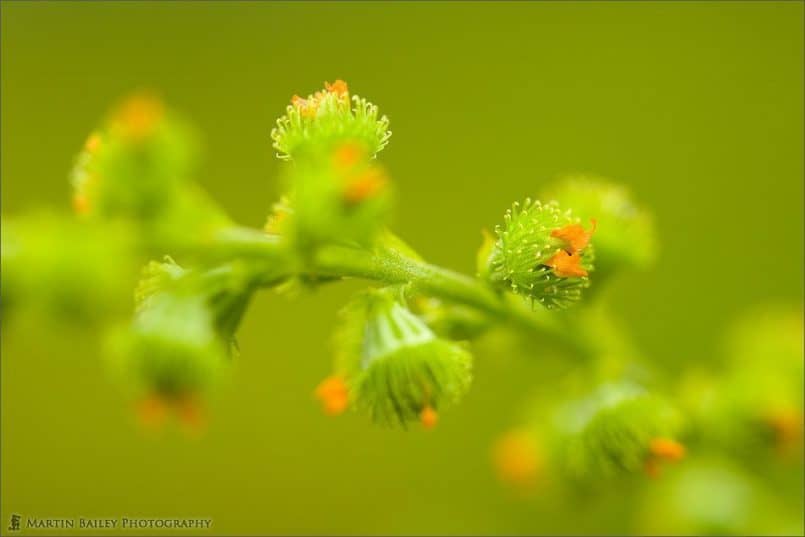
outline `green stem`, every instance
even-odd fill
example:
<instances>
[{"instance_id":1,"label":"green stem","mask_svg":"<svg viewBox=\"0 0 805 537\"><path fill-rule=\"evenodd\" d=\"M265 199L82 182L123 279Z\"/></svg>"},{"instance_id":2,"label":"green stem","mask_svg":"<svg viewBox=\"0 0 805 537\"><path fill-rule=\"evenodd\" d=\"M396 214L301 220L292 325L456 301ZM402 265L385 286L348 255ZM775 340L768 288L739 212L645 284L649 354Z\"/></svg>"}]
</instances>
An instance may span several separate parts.
<instances>
[{"instance_id":1,"label":"green stem","mask_svg":"<svg viewBox=\"0 0 805 537\"><path fill-rule=\"evenodd\" d=\"M313 263L317 271L324 275L360 278L392 284L408 283L425 294L474 308L499 321L510 321L525 329L548 336L582 355L587 355L589 351L580 338L575 338L566 325L554 316L548 316L545 310L533 310L522 300L507 293L498 293L476 279L453 271L404 256L393 250L382 250L374 252L339 246L326 246L317 251Z\"/></svg>"},{"instance_id":2,"label":"green stem","mask_svg":"<svg viewBox=\"0 0 805 537\"><path fill-rule=\"evenodd\" d=\"M479 310L498 322L511 322L527 330L549 337L583 356L588 356L589 350L580 334L574 334L561 315L543 310L532 310L523 300L508 293L499 293L477 279L404 255L392 248L383 248L373 251L353 247L330 245L320 248L315 252L306 269L312 277L352 277L392 284L409 284L422 293ZM223 250L230 248L242 255L246 254L249 258L265 260L265 274L261 281L265 285L271 285L283 278L299 273L281 241L252 230L236 228L221 234L216 238L216 245Z\"/></svg>"}]
</instances>

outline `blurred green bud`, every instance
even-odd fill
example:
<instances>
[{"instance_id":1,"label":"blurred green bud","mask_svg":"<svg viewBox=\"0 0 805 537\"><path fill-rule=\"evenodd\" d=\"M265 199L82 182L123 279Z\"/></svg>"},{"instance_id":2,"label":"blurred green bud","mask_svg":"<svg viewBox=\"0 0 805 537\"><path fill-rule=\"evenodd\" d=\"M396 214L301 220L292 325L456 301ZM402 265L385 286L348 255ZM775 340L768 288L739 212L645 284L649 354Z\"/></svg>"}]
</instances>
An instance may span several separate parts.
<instances>
[{"instance_id":1,"label":"blurred green bud","mask_svg":"<svg viewBox=\"0 0 805 537\"><path fill-rule=\"evenodd\" d=\"M174 400L203 392L211 386L226 361L226 352L215 330L213 316L201 297L187 296L168 293L159 293L150 297L147 307L140 308L128 330L119 334L116 349L118 358L125 373L135 380L142 391L169 400Z\"/></svg>"},{"instance_id":2,"label":"blurred green bud","mask_svg":"<svg viewBox=\"0 0 805 537\"><path fill-rule=\"evenodd\" d=\"M595 221L591 222L591 227L585 230L570 210L561 210L557 202L544 203L527 199L523 204L516 203L506 212L504 225L496 227L497 240L490 254L483 255L488 258L488 266L479 268L479 274L487 274L490 282L510 286L513 291L538 302L547 308L564 308L579 300L583 289L589 286L588 273L593 270L593 250L588 243L595 230Z\"/></svg>"},{"instance_id":3,"label":"blurred green bud","mask_svg":"<svg viewBox=\"0 0 805 537\"><path fill-rule=\"evenodd\" d=\"M426 428L434 426L437 420L437 411L457 401L468 389L471 376L471 356L463 346L437 337L424 322L399 302L390 289L364 292L343 310L341 324L336 335L336 375L342 378L354 404L358 409L367 413L377 422L387 424L398 422L403 425L412 420L420 420Z\"/></svg>"},{"instance_id":4,"label":"blurred green bud","mask_svg":"<svg viewBox=\"0 0 805 537\"><path fill-rule=\"evenodd\" d=\"M646 535L659 534L682 535L795 535L802 534L801 504L798 514L784 512L751 476L721 458L692 460L669 474L668 478L657 482L643 497L638 510L636 533Z\"/></svg>"},{"instance_id":5,"label":"blurred green bud","mask_svg":"<svg viewBox=\"0 0 805 537\"><path fill-rule=\"evenodd\" d=\"M161 300L161 295L173 295L177 297L197 297L202 299L212 318L213 325L222 343L231 356L238 352L235 334L243 314L258 284L252 266L243 262L233 262L210 269L184 269L167 256L163 262L152 261L143 269L141 279L135 292L135 300L138 312L146 311L152 306L152 302Z\"/></svg>"},{"instance_id":6,"label":"blurred green bud","mask_svg":"<svg viewBox=\"0 0 805 537\"><path fill-rule=\"evenodd\" d=\"M656 257L657 241L652 219L649 213L635 204L626 188L622 186L597 177L587 176L571 176L556 184L545 193L546 199L555 199L564 206L573 207L575 213L584 221L592 219L597 220L599 228L591 240L596 252L596 263L598 270L607 270L621 266L643 268L651 264Z\"/></svg>"},{"instance_id":7,"label":"blurred green bud","mask_svg":"<svg viewBox=\"0 0 805 537\"><path fill-rule=\"evenodd\" d=\"M4 219L2 226L2 299L4 312L10 307L30 307L41 310L65 320L99 320L106 316L120 313L130 306L130 287L134 281L134 254L130 231L122 225L98 227L48 213L36 213L13 219Z\"/></svg>"},{"instance_id":8,"label":"blurred green bud","mask_svg":"<svg viewBox=\"0 0 805 537\"><path fill-rule=\"evenodd\" d=\"M684 456L686 450L676 439L681 429L681 416L668 402L636 385L623 382L602 385L590 396L561 405L554 416L555 438L555 454L562 468L572 476L580 478L594 478L644 470L651 476L659 474L661 462L678 460Z\"/></svg>"},{"instance_id":9,"label":"blurred green bud","mask_svg":"<svg viewBox=\"0 0 805 537\"><path fill-rule=\"evenodd\" d=\"M299 249L304 250L319 244L329 242L350 245L366 245L372 243L383 229L390 210L392 195L390 182L383 168L370 158L364 147L351 141L337 146L332 150L298 162L287 170L292 212L286 212L281 224Z\"/></svg>"},{"instance_id":10,"label":"blurred green bud","mask_svg":"<svg viewBox=\"0 0 805 537\"><path fill-rule=\"evenodd\" d=\"M365 148L371 158L386 146L391 135L388 129L389 121L385 116L378 118L378 107L357 96L353 96L351 102L347 85L344 81L336 80L333 84L325 83L325 89L303 98L294 95L291 105L287 107L286 114L277 120L277 126L272 130L271 137L280 159L297 159L300 153L305 153L331 150L336 146L346 142L358 143Z\"/></svg>"},{"instance_id":11,"label":"blurred green bud","mask_svg":"<svg viewBox=\"0 0 805 537\"><path fill-rule=\"evenodd\" d=\"M70 177L74 192L73 203L76 213L88 220L99 221L122 219L138 223L148 243L160 250L191 241L203 240L204 235L228 223L228 219L189 178L196 155L196 141L189 127L166 109L160 100L148 94L138 94L126 99L112 112L102 128L91 134L77 158Z\"/></svg>"},{"instance_id":12,"label":"blurred green bud","mask_svg":"<svg viewBox=\"0 0 805 537\"><path fill-rule=\"evenodd\" d=\"M691 379L685 387L685 399L695 403L693 412L698 416L702 436L715 441L734 454L753 460L768 460L768 456L778 459L802 464L805 396L803 385L805 378L805 359L803 355L803 314L801 308L767 307L757 309L738 321L728 333L726 363L706 385L701 378L697 384Z\"/></svg>"},{"instance_id":13,"label":"blurred green bud","mask_svg":"<svg viewBox=\"0 0 805 537\"><path fill-rule=\"evenodd\" d=\"M77 158L71 178L74 189L74 207L79 214L105 219L126 216L141 220L150 219L161 213L174 198L182 183L188 179L195 151L195 144L188 128L167 112L163 104L154 96L143 94L127 98L113 111L103 128L91 135Z\"/></svg>"}]
</instances>

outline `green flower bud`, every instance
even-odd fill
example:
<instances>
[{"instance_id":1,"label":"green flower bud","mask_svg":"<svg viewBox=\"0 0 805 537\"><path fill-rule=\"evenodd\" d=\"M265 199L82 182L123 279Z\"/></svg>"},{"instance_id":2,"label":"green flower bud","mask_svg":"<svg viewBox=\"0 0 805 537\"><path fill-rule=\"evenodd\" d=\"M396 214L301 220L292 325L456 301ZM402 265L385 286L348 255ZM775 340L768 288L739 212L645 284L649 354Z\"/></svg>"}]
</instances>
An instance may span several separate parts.
<instances>
[{"instance_id":1,"label":"green flower bud","mask_svg":"<svg viewBox=\"0 0 805 537\"><path fill-rule=\"evenodd\" d=\"M77 214L90 221L127 220L138 224L145 243L159 251L177 248L208 237L217 229L229 223L228 219L189 178L196 151L195 139L190 129L167 110L159 100L150 95L135 95L122 102L113 112L103 126L89 137L72 170L71 179L74 191L73 204Z\"/></svg>"},{"instance_id":2,"label":"green flower bud","mask_svg":"<svg viewBox=\"0 0 805 537\"><path fill-rule=\"evenodd\" d=\"M584 221L596 219L600 228L591 239L596 252L596 263L598 270L614 268L621 266L643 268L651 264L656 257L657 241L652 219L649 213L635 204L626 188L603 179L589 176L571 176L556 184L545 193L546 198L558 200L563 206L573 207L575 213Z\"/></svg>"},{"instance_id":3,"label":"green flower bud","mask_svg":"<svg viewBox=\"0 0 805 537\"><path fill-rule=\"evenodd\" d=\"M118 225L100 227L47 213L40 213L12 219L4 219L2 226L2 308L25 306L45 312L65 320L99 320L106 316L121 313L130 305L130 287L135 280L135 274L130 268L134 263L134 249L128 228Z\"/></svg>"},{"instance_id":4,"label":"green flower bud","mask_svg":"<svg viewBox=\"0 0 805 537\"><path fill-rule=\"evenodd\" d=\"M410 421L419 419L427 428L435 425L437 411L455 402L467 391L470 382L471 356L463 346L437 337L423 322L396 299L390 289L363 293L344 310L341 325L336 336L337 347L336 372L344 379L354 405L367 413L377 422L388 424L398 422L403 425Z\"/></svg>"},{"instance_id":5,"label":"green flower bud","mask_svg":"<svg viewBox=\"0 0 805 537\"><path fill-rule=\"evenodd\" d=\"M659 471L659 463L663 460L677 460L684 455L684 447L675 440L681 429L681 418L677 411L663 399L631 383L604 384L590 396L562 405L554 416L556 457L560 460L560 466L571 475L579 478L609 476L619 473L644 470L652 476Z\"/></svg>"},{"instance_id":6,"label":"green flower bud","mask_svg":"<svg viewBox=\"0 0 805 537\"><path fill-rule=\"evenodd\" d=\"M528 199L521 205L517 202L505 215L505 225L496 227L497 240L488 259L488 270L478 270L482 274L488 274L488 279L493 283L507 285L516 293L537 301L547 308L563 308L579 300L583 289L589 286L588 273L593 270L593 252L588 243L595 229L594 220L589 230L585 230L570 210L562 211L557 202L544 203Z\"/></svg>"},{"instance_id":7,"label":"green flower bud","mask_svg":"<svg viewBox=\"0 0 805 537\"><path fill-rule=\"evenodd\" d=\"M202 297L161 292L150 296L145 307L141 307L128 330L117 333L114 342L114 356L121 371L126 377L135 381L140 391L147 395L153 395L167 401L176 401L199 394L211 387L226 360L226 351L215 329L213 315Z\"/></svg>"},{"instance_id":8,"label":"green flower bud","mask_svg":"<svg viewBox=\"0 0 805 537\"><path fill-rule=\"evenodd\" d=\"M74 192L74 207L79 214L105 219L124 216L147 221L162 213L176 196L181 184L187 180L195 151L195 144L188 128L167 112L159 100L149 95L135 95L124 101L112 113L103 128L91 135L78 157L71 176Z\"/></svg>"},{"instance_id":9,"label":"green flower bud","mask_svg":"<svg viewBox=\"0 0 805 537\"><path fill-rule=\"evenodd\" d=\"M803 356L803 316L801 308L766 307L756 310L735 323L727 340L727 360L709 380L691 378L682 394L691 402L692 410L697 416L701 435L735 454L751 460L776 460L802 463L805 397L802 384L805 377L805 360Z\"/></svg>"},{"instance_id":10,"label":"green flower bud","mask_svg":"<svg viewBox=\"0 0 805 537\"><path fill-rule=\"evenodd\" d=\"M347 84L340 79L332 84L325 83L325 89L305 98L294 96L283 117L277 120L277 126L272 130L271 137L280 159L297 159L300 153L317 152L321 150L328 151L345 142L357 143L365 147L369 155L373 156L387 145L391 133L388 129L389 120L384 116L378 118L378 108L364 99L353 95L351 104Z\"/></svg>"},{"instance_id":11,"label":"green flower bud","mask_svg":"<svg viewBox=\"0 0 805 537\"><path fill-rule=\"evenodd\" d=\"M257 286L250 264L239 262L232 262L209 270L185 269L176 264L169 256L163 262L151 261L143 270L141 279L135 293L137 312L149 310L153 301L161 300L161 295L169 294L178 297L197 297L203 300L212 317L214 327L222 343L228 350L231 355L237 354L238 350L235 334L243 314Z\"/></svg>"},{"instance_id":12,"label":"green flower bud","mask_svg":"<svg viewBox=\"0 0 805 537\"><path fill-rule=\"evenodd\" d=\"M792 513L782 512L780 500L772 497L745 471L721 458L709 458L690 461L650 489L643 496L637 512L635 534L647 535L797 535L802 533L801 507Z\"/></svg>"}]
</instances>

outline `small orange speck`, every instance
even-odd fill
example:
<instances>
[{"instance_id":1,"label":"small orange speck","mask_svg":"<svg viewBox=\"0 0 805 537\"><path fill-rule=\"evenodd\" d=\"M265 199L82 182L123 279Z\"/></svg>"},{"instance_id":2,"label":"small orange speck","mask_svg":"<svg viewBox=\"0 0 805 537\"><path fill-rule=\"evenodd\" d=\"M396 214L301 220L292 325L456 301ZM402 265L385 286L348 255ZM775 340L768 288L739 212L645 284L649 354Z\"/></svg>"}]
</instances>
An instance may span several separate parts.
<instances>
[{"instance_id":1,"label":"small orange speck","mask_svg":"<svg viewBox=\"0 0 805 537\"><path fill-rule=\"evenodd\" d=\"M438 421L438 414L436 410L429 405L424 407L420 414L420 420L422 424L425 429L433 429L437 425Z\"/></svg>"},{"instance_id":2,"label":"small orange speck","mask_svg":"<svg viewBox=\"0 0 805 537\"><path fill-rule=\"evenodd\" d=\"M366 160L368 156L364 147L360 144L353 142L347 142L337 147L333 154L333 162L336 167L343 170L348 169L353 167L363 160Z\"/></svg>"},{"instance_id":3,"label":"small orange speck","mask_svg":"<svg viewBox=\"0 0 805 537\"><path fill-rule=\"evenodd\" d=\"M87 214L89 211L89 203L85 195L76 193L72 198L72 202L73 208L75 213L81 215Z\"/></svg>"},{"instance_id":4,"label":"small orange speck","mask_svg":"<svg viewBox=\"0 0 805 537\"><path fill-rule=\"evenodd\" d=\"M168 414L168 404L163 398L157 395L150 395L138 402L136 410L138 421L145 429L154 430L160 429L165 424Z\"/></svg>"},{"instance_id":5,"label":"small orange speck","mask_svg":"<svg viewBox=\"0 0 805 537\"><path fill-rule=\"evenodd\" d=\"M652 479L656 479L660 477L662 473L662 468L658 459L652 456L648 457L644 464L644 470L646 474Z\"/></svg>"},{"instance_id":6,"label":"small orange speck","mask_svg":"<svg viewBox=\"0 0 805 537\"><path fill-rule=\"evenodd\" d=\"M300 110L301 116L310 118L315 117L317 112L319 103L317 98L313 96L306 99L298 96L299 95L294 95L291 101L293 106Z\"/></svg>"},{"instance_id":7,"label":"small orange speck","mask_svg":"<svg viewBox=\"0 0 805 537\"><path fill-rule=\"evenodd\" d=\"M175 409L180 422L185 432L195 436L203 432L207 425L206 416L202 406L199 400L192 396L186 396L175 401Z\"/></svg>"},{"instance_id":8,"label":"small orange speck","mask_svg":"<svg viewBox=\"0 0 805 537\"><path fill-rule=\"evenodd\" d=\"M802 440L803 422L803 416L802 412L792 408L788 409L778 409L769 413L764 417L764 421L774 434L777 447L781 452L785 452Z\"/></svg>"},{"instance_id":9,"label":"small orange speck","mask_svg":"<svg viewBox=\"0 0 805 537\"><path fill-rule=\"evenodd\" d=\"M555 229L551 232L551 236L559 239L565 242L568 246L568 253L572 254L581 251L588 245L591 238L597 227L597 221L591 218L591 227L589 231L585 230L580 224L573 224Z\"/></svg>"},{"instance_id":10,"label":"small orange speck","mask_svg":"<svg viewBox=\"0 0 805 537\"><path fill-rule=\"evenodd\" d=\"M379 194L385 187L388 181L384 172L379 167L370 167L365 171L352 179L348 182L343 192L343 198L346 203L350 205L356 205Z\"/></svg>"},{"instance_id":11,"label":"small orange speck","mask_svg":"<svg viewBox=\"0 0 805 537\"><path fill-rule=\"evenodd\" d=\"M314 393L316 397L322 404L323 411L328 415L334 416L339 415L347 409L349 401L349 395L347 386L342 377L334 375L323 380L317 387Z\"/></svg>"},{"instance_id":12,"label":"small orange speck","mask_svg":"<svg viewBox=\"0 0 805 537\"><path fill-rule=\"evenodd\" d=\"M342 80L338 79L331 84L325 81L325 87L328 92L333 93L339 96L348 96L348 86L346 82Z\"/></svg>"},{"instance_id":13,"label":"small orange speck","mask_svg":"<svg viewBox=\"0 0 805 537\"><path fill-rule=\"evenodd\" d=\"M281 227L283 223L287 220L288 216L288 212L283 210L282 211L278 211L268 216L264 229L265 232L271 234L279 234L281 231Z\"/></svg>"},{"instance_id":14,"label":"small orange speck","mask_svg":"<svg viewBox=\"0 0 805 537\"><path fill-rule=\"evenodd\" d=\"M685 445L673 440L664 438L656 438L650 441L649 451L655 456L661 459L672 461L677 461L683 459L686 453Z\"/></svg>"},{"instance_id":15,"label":"small orange speck","mask_svg":"<svg viewBox=\"0 0 805 537\"><path fill-rule=\"evenodd\" d=\"M534 487L541 471L541 459L536 441L528 431L515 430L507 433L498 440L493 447L492 456L494 466L499 479L506 483L527 489Z\"/></svg>"},{"instance_id":16,"label":"small orange speck","mask_svg":"<svg viewBox=\"0 0 805 537\"><path fill-rule=\"evenodd\" d=\"M99 148L101 144L101 136L97 133L93 133L87 139L84 146L84 150L91 154L95 153Z\"/></svg>"},{"instance_id":17,"label":"small orange speck","mask_svg":"<svg viewBox=\"0 0 805 537\"><path fill-rule=\"evenodd\" d=\"M157 126L164 116L164 106L158 98L148 94L140 94L129 98L121 104L116 113L115 118L121 129L124 136L133 142L140 142L152 135Z\"/></svg>"},{"instance_id":18,"label":"small orange speck","mask_svg":"<svg viewBox=\"0 0 805 537\"><path fill-rule=\"evenodd\" d=\"M572 277L583 277L589 274L581 265L581 259L578 252L570 254L564 250L560 250L544 264L552 268L557 276L565 278Z\"/></svg>"}]
</instances>

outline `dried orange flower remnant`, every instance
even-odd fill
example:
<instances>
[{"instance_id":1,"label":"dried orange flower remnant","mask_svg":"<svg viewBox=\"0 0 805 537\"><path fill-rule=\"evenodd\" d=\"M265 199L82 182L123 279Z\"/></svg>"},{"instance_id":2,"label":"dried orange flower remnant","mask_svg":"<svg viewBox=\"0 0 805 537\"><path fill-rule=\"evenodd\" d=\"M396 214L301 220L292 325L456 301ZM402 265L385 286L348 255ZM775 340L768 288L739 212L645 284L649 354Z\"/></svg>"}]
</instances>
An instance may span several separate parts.
<instances>
[{"instance_id":1,"label":"dried orange flower remnant","mask_svg":"<svg viewBox=\"0 0 805 537\"><path fill-rule=\"evenodd\" d=\"M349 401L349 395L347 387L342 377L338 376L330 376L323 380L317 387L315 391L315 397L321 401L324 412L328 415L334 416L343 413L347 408Z\"/></svg>"},{"instance_id":2,"label":"dried orange flower remnant","mask_svg":"<svg viewBox=\"0 0 805 537\"><path fill-rule=\"evenodd\" d=\"M556 275L563 278L576 277L586 277L589 273L581 266L581 251L586 248L596 228L596 220L592 219L590 231L586 231L580 224L571 224L560 228L554 229L551 233L551 237L557 238L565 242L566 247L558 252L545 263L549 267L553 268Z\"/></svg>"},{"instance_id":3,"label":"dried orange flower remnant","mask_svg":"<svg viewBox=\"0 0 805 537\"><path fill-rule=\"evenodd\" d=\"M291 100L292 105L298 109L303 117L312 118L316 117L320 105L328 94L334 95L344 102L348 102L349 98L347 83L339 79L332 83L324 82L326 92L318 91L306 98L294 95Z\"/></svg>"},{"instance_id":4,"label":"dried orange flower remnant","mask_svg":"<svg viewBox=\"0 0 805 537\"><path fill-rule=\"evenodd\" d=\"M670 439L662 438L654 438L649 445L649 455L645 463L645 470L648 475L653 478L659 477L661 470L661 461L676 462L684 458L686 451L685 446L678 442Z\"/></svg>"},{"instance_id":5,"label":"dried orange flower remnant","mask_svg":"<svg viewBox=\"0 0 805 537\"><path fill-rule=\"evenodd\" d=\"M803 415L801 411L793 408L787 409L778 409L772 412L767 413L764 417L765 424L770 428L774 435L775 446L781 454L791 451L799 444L803 442Z\"/></svg>"},{"instance_id":6,"label":"dried orange flower remnant","mask_svg":"<svg viewBox=\"0 0 805 537\"><path fill-rule=\"evenodd\" d=\"M528 489L535 485L541 469L541 463L537 445L532 435L525 431L514 430L507 433L498 440L494 446L492 454L494 466L500 480L509 484Z\"/></svg>"},{"instance_id":7,"label":"dried orange flower remnant","mask_svg":"<svg viewBox=\"0 0 805 537\"><path fill-rule=\"evenodd\" d=\"M364 147L361 144L353 142L347 142L337 147L333 153L333 164L340 170L349 170L364 160L368 159L368 154Z\"/></svg>"},{"instance_id":8,"label":"dried orange flower remnant","mask_svg":"<svg viewBox=\"0 0 805 537\"><path fill-rule=\"evenodd\" d=\"M554 269L554 272L557 276L565 278L570 277L584 277L589 274L581 265L581 258L578 252L570 254L564 250L559 250L555 255L548 260L545 264Z\"/></svg>"},{"instance_id":9,"label":"dried orange flower remnant","mask_svg":"<svg viewBox=\"0 0 805 537\"><path fill-rule=\"evenodd\" d=\"M420 415L420 419L422 424L425 429L431 429L435 427L438 422L438 414L434 408L428 405L422 411Z\"/></svg>"},{"instance_id":10,"label":"dried orange flower remnant","mask_svg":"<svg viewBox=\"0 0 805 537\"><path fill-rule=\"evenodd\" d=\"M342 80L338 79L331 84L325 81L325 87L328 92L333 93L339 96L348 96L348 86L346 82Z\"/></svg>"},{"instance_id":11,"label":"dried orange flower remnant","mask_svg":"<svg viewBox=\"0 0 805 537\"><path fill-rule=\"evenodd\" d=\"M582 250L588 245L592 236L595 231L597 224L596 219L591 219L591 227L589 231L585 230L580 224L573 224L560 228L556 229L551 232L551 236L566 242L568 253L573 254Z\"/></svg>"},{"instance_id":12,"label":"dried orange flower remnant","mask_svg":"<svg viewBox=\"0 0 805 537\"><path fill-rule=\"evenodd\" d=\"M300 110L301 116L310 118L315 117L318 109L319 101L314 95L306 99L294 94L291 100L293 106Z\"/></svg>"},{"instance_id":13,"label":"dried orange flower remnant","mask_svg":"<svg viewBox=\"0 0 805 537\"><path fill-rule=\"evenodd\" d=\"M157 394L152 394L139 401L137 408L137 415L140 425L144 428L150 430L157 430L163 427L171 414L175 415L185 432L192 435L197 435L205 429L206 421L202 406L197 398L190 395L175 397L169 397Z\"/></svg>"},{"instance_id":14,"label":"dried orange flower remnant","mask_svg":"<svg viewBox=\"0 0 805 537\"><path fill-rule=\"evenodd\" d=\"M386 175L380 168L373 166L349 180L343 192L343 199L349 205L356 205L368 199L374 198L384 189L388 182Z\"/></svg>"},{"instance_id":15,"label":"dried orange flower remnant","mask_svg":"<svg viewBox=\"0 0 805 537\"><path fill-rule=\"evenodd\" d=\"M124 137L133 142L141 142L153 134L157 126L164 116L164 106L159 99L149 94L140 94L129 98L120 105L114 117L115 124L120 128Z\"/></svg>"}]
</instances>

